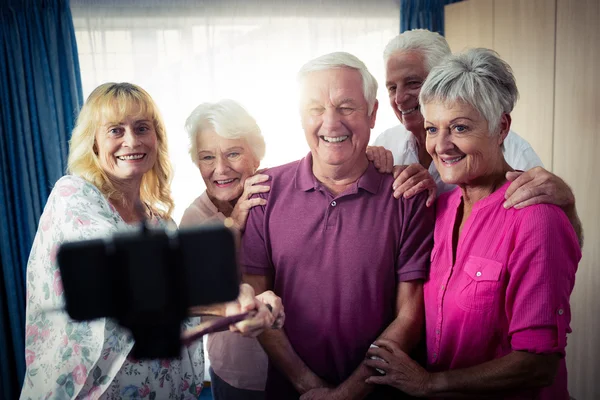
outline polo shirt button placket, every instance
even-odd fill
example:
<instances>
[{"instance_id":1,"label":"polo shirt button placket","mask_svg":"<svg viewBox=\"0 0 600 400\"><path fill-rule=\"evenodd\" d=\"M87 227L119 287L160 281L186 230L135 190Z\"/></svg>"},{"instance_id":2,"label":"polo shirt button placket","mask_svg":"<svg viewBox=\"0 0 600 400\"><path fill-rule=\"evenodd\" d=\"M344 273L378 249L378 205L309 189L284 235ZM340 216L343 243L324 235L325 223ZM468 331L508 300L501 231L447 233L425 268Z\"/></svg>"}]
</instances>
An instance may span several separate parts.
<instances>
[{"instance_id":1,"label":"polo shirt button placket","mask_svg":"<svg viewBox=\"0 0 600 400\"><path fill-rule=\"evenodd\" d=\"M331 202L331 206L334 207L337 205L336 201L335 200Z\"/></svg>"}]
</instances>

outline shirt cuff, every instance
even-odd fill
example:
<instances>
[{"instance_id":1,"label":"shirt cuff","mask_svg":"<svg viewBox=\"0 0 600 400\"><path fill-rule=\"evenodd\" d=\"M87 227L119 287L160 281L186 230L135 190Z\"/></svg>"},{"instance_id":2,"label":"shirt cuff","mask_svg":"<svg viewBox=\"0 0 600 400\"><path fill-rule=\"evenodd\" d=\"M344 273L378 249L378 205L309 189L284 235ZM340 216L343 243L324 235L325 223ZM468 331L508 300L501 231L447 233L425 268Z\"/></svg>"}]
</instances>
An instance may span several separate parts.
<instances>
[{"instance_id":1,"label":"shirt cuff","mask_svg":"<svg viewBox=\"0 0 600 400\"><path fill-rule=\"evenodd\" d=\"M566 340L558 340L558 334L566 336L566 332L561 332L557 334L558 328L532 329L518 332L513 334L511 340L511 346L514 351L524 351L536 354L552 354L557 353L564 357L565 353L565 346L558 343Z\"/></svg>"},{"instance_id":2,"label":"shirt cuff","mask_svg":"<svg viewBox=\"0 0 600 400\"><path fill-rule=\"evenodd\" d=\"M258 275L265 276L270 274L271 270L267 268L262 267L248 266L243 266L242 269L243 273L251 275Z\"/></svg>"},{"instance_id":3,"label":"shirt cuff","mask_svg":"<svg viewBox=\"0 0 600 400\"><path fill-rule=\"evenodd\" d=\"M397 272L397 277L399 282L403 282L417 280L423 280L427 279L428 275L428 270L413 270L411 271L405 271L407 272L401 271Z\"/></svg>"}]
</instances>

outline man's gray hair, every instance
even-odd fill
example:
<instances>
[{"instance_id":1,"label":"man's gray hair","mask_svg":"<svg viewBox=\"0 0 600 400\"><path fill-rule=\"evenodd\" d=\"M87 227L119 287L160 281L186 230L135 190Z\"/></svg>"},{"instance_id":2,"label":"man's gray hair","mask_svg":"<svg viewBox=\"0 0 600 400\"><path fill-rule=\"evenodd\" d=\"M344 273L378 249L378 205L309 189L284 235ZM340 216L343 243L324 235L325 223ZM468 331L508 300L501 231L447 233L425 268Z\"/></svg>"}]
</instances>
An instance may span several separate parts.
<instances>
[{"instance_id":1,"label":"man's gray hair","mask_svg":"<svg viewBox=\"0 0 600 400\"><path fill-rule=\"evenodd\" d=\"M425 59L427 72L431 71L431 69L441 63L444 58L451 54L451 50L445 38L439 34L425 29L415 29L406 31L390 40L384 50L384 61L386 64L392 55L398 52L414 50L422 53Z\"/></svg>"},{"instance_id":2,"label":"man's gray hair","mask_svg":"<svg viewBox=\"0 0 600 400\"><path fill-rule=\"evenodd\" d=\"M488 122L490 134L497 134L502 113L511 113L518 98L518 91L511 67L493 50L482 48L475 48L462 53L450 56L444 62L433 69L424 83L419 96L419 103L422 105L436 101L451 103L458 101L466 102L478 111Z\"/></svg>"},{"instance_id":3,"label":"man's gray hair","mask_svg":"<svg viewBox=\"0 0 600 400\"><path fill-rule=\"evenodd\" d=\"M355 56L346 52L333 52L316 58L308 62L302 66L297 75L298 81L302 86L305 77L311 72L339 68L349 68L359 71L362 78L363 86L363 93L368 106L368 116L372 114L376 99L378 84L376 80L368 70L365 64Z\"/></svg>"},{"instance_id":4,"label":"man's gray hair","mask_svg":"<svg viewBox=\"0 0 600 400\"><path fill-rule=\"evenodd\" d=\"M205 103L201 104L194 109L187 119L185 124L185 128L188 134L190 142L190 154L192 161L196 164L198 160L197 143L197 138L203 131L212 130L219 136L226 139L246 139L249 145L251 150L259 162L265 155L265 142L260 129L254 118L236 101L229 99L224 99L214 103Z\"/></svg>"}]
</instances>

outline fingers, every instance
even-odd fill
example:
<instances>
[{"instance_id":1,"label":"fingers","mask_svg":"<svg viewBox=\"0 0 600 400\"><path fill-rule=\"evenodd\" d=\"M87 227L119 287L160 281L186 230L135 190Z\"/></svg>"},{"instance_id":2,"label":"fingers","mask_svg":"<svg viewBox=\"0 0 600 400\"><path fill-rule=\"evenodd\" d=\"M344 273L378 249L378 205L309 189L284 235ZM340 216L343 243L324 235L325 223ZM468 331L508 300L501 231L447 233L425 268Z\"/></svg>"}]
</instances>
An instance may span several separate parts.
<instances>
[{"instance_id":1,"label":"fingers","mask_svg":"<svg viewBox=\"0 0 600 400\"><path fill-rule=\"evenodd\" d=\"M285 317L284 308L280 297L276 295L271 291L266 291L255 297L262 302L268 304L272 307L271 313L274 319L274 323L271 327L274 329L279 329L283 327L285 321Z\"/></svg>"},{"instance_id":2,"label":"fingers","mask_svg":"<svg viewBox=\"0 0 600 400\"><path fill-rule=\"evenodd\" d=\"M505 194L505 199L507 199L513 195L517 190L529 182L533 180L534 176L535 175L531 173L532 169L531 171L524 172L515 177L511 184L509 186ZM509 181L509 173L507 173L506 177ZM511 174L510 177L514 177L514 174Z\"/></svg>"},{"instance_id":3,"label":"fingers","mask_svg":"<svg viewBox=\"0 0 600 400\"><path fill-rule=\"evenodd\" d=\"M382 348L393 354L395 354L398 352L402 352L396 342L389 339L381 338L383 339L377 339L373 344Z\"/></svg>"},{"instance_id":4,"label":"fingers","mask_svg":"<svg viewBox=\"0 0 600 400\"><path fill-rule=\"evenodd\" d=\"M375 359L367 359L363 361L365 365L371 368L376 369L383 371L382 374L387 374L389 366L389 365L386 361Z\"/></svg>"},{"instance_id":5,"label":"fingers","mask_svg":"<svg viewBox=\"0 0 600 400\"><path fill-rule=\"evenodd\" d=\"M534 186L532 182L530 182L519 188L509 197L506 200L503 205L507 209L516 205L517 204L522 203L532 198L546 194L543 188L538 186Z\"/></svg>"},{"instance_id":6,"label":"fingers","mask_svg":"<svg viewBox=\"0 0 600 400\"><path fill-rule=\"evenodd\" d=\"M268 309L265 304L255 298L255 307L257 311L252 313L250 318L244 320L230 327L230 330L235 331L239 331L243 336L250 337L255 337L259 335L267 328L273 325L274 319L271 313Z\"/></svg>"},{"instance_id":7,"label":"fingers","mask_svg":"<svg viewBox=\"0 0 600 400\"><path fill-rule=\"evenodd\" d=\"M238 203L241 210L247 211L251 209L252 207L266 205L268 200L258 197L254 198L245 200L240 203ZM265 190L268 191L269 189Z\"/></svg>"},{"instance_id":8,"label":"fingers","mask_svg":"<svg viewBox=\"0 0 600 400\"><path fill-rule=\"evenodd\" d=\"M431 186L435 185L435 183L431 177L428 172L423 170L417 174L413 175L409 178L401 185L394 190L394 196L398 198L402 196L409 198L426 189Z\"/></svg>"},{"instance_id":9,"label":"fingers","mask_svg":"<svg viewBox=\"0 0 600 400\"><path fill-rule=\"evenodd\" d=\"M437 193L437 185L433 187L430 187L428 190L429 194L427 199L426 202L426 206L428 207L432 206L435 202Z\"/></svg>"},{"instance_id":10,"label":"fingers","mask_svg":"<svg viewBox=\"0 0 600 400\"><path fill-rule=\"evenodd\" d=\"M253 287L248 284L244 283L240 285L240 292L237 301L239 304L240 312L247 312L252 310L256 308L257 304L255 300L255 295Z\"/></svg>"},{"instance_id":11,"label":"fingers","mask_svg":"<svg viewBox=\"0 0 600 400\"><path fill-rule=\"evenodd\" d=\"M376 146L369 146L367 149L367 156L368 160L373 162L375 167L380 170L381 164L381 156L380 147Z\"/></svg>"},{"instance_id":12,"label":"fingers","mask_svg":"<svg viewBox=\"0 0 600 400\"><path fill-rule=\"evenodd\" d=\"M384 361L388 359L391 352L384 348L380 347L370 347L367 352L366 355L368 357L378 357L384 360Z\"/></svg>"},{"instance_id":13,"label":"fingers","mask_svg":"<svg viewBox=\"0 0 600 400\"><path fill-rule=\"evenodd\" d=\"M258 183L266 182L270 179L269 175L267 175L258 173L246 179L246 180L244 184L245 187L254 185Z\"/></svg>"},{"instance_id":14,"label":"fingers","mask_svg":"<svg viewBox=\"0 0 600 400\"><path fill-rule=\"evenodd\" d=\"M523 172L524 171L508 171L505 176L507 180L512 182L513 181L520 176Z\"/></svg>"},{"instance_id":15,"label":"fingers","mask_svg":"<svg viewBox=\"0 0 600 400\"><path fill-rule=\"evenodd\" d=\"M249 198L252 194L259 193L267 192L270 190L270 186L266 185L257 185L260 183L268 181L271 178L267 175L261 174L256 174L246 179L244 183L244 190L238 202Z\"/></svg>"},{"instance_id":16,"label":"fingers","mask_svg":"<svg viewBox=\"0 0 600 400\"><path fill-rule=\"evenodd\" d=\"M364 381L369 384L386 385L391 385L392 383L391 379L386 375L383 375L379 376L373 376L369 377Z\"/></svg>"},{"instance_id":17,"label":"fingers","mask_svg":"<svg viewBox=\"0 0 600 400\"><path fill-rule=\"evenodd\" d=\"M404 192L404 198L410 198L421 192L425 190L429 190L431 188L436 188L435 182L427 172L424 172L423 175L420 174L414 177L417 181L416 185L410 188ZM422 178L422 180L417 180ZM405 183L408 184L409 182Z\"/></svg>"},{"instance_id":18,"label":"fingers","mask_svg":"<svg viewBox=\"0 0 600 400\"><path fill-rule=\"evenodd\" d=\"M393 175L394 179L397 179L400 174L409 166L407 165L398 165L393 167ZM399 186L402 182L401 182L397 185ZM395 186L396 182L396 180L394 183ZM393 187L395 187L394 185Z\"/></svg>"},{"instance_id":19,"label":"fingers","mask_svg":"<svg viewBox=\"0 0 600 400\"><path fill-rule=\"evenodd\" d=\"M385 160L386 170L385 168L385 173L389 173L393 172L394 168L394 161L392 152L388 150L386 150L385 155L386 159Z\"/></svg>"},{"instance_id":20,"label":"fingers","mask_svg":"<svg viewBox=\"0 0 600 400\"><path fill-rule=\"evenodd\" d=\"M524 201L518 203L513 206L516 209L520 209L531 205L538 204L547 204L551 203L552 199L551 196L547 195L543 194L545 195L536 196L528 199Z\"/></svg>"},{"instance_id":21,"label":"fingers","mask_svg":"<svg viewBox=\"0 0 600 400\"><path fill-rule=\"evenodd\" d=\"M396 198L396 194L400 189L403 195L404 191L410 187L415 186L416 182L408 186L406 186L407 181L411 178L423 171L427 171L419 164L415 163L405 167L395 179L393 186L394 191L395 191L394 195ZM394 176L396 176L396 169L394 172Z\"/></svg>"}]
</instances>

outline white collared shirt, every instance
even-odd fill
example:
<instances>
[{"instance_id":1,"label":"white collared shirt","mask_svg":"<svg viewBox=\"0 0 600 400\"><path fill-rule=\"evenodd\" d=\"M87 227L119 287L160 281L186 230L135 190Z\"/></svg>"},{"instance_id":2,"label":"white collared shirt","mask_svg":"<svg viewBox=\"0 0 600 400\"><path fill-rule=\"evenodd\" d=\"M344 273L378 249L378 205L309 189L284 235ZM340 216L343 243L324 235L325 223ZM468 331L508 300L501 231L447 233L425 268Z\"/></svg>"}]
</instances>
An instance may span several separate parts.
<instances>
[{"instance_id":1,"label":"white collared shirt","mask_svg":"<svg viewBox=\"0 0 600 400\"><path fill-rule=\"evenodd\" d=\"M394 159L394 165L406 165L414 163L418 163L418 152L416 139L412 133L407 130L402 124L396 126L386 130L379 135L373 144L375 146L382 146L392 152ZM528 142L511 130L504 141L504 156L507 162L513 169L525 171L537 166L543 167L543 163ZM428 170L434 179L437 185L437 195L447 192L455 188L454 184L447 184L443 182L433 162L432 161Z\"/></svg>"}]
</instances>

